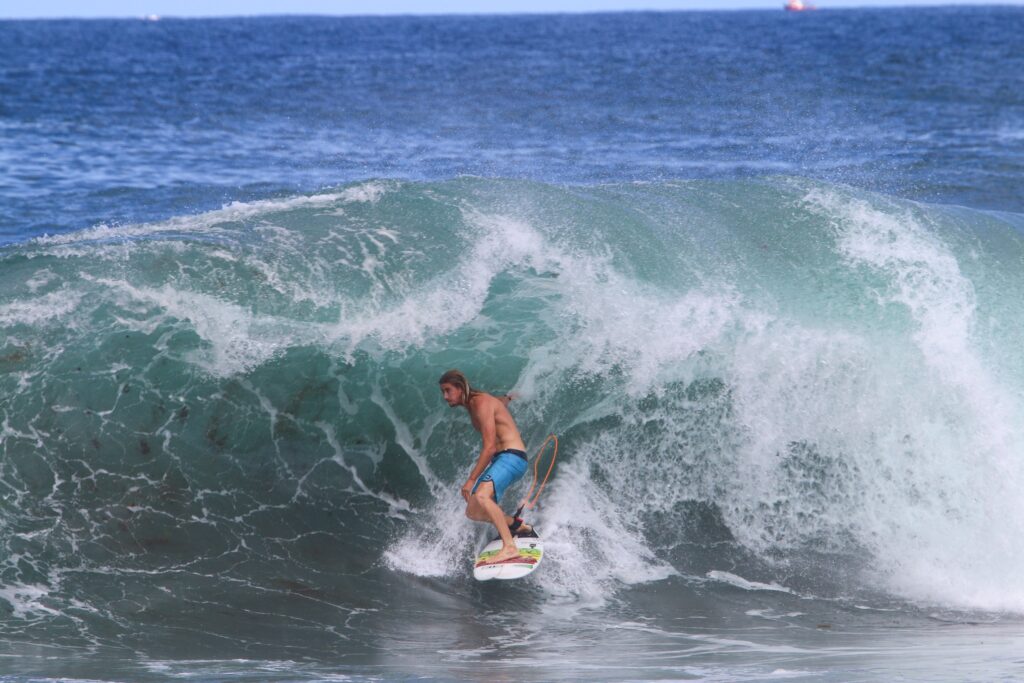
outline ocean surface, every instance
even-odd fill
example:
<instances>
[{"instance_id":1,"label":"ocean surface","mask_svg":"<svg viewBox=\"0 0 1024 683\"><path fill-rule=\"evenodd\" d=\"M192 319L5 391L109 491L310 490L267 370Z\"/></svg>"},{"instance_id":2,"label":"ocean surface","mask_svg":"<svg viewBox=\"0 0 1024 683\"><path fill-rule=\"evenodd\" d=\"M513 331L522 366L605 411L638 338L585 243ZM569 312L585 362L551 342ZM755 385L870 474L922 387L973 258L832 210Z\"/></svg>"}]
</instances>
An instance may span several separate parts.
<instances>
[{"instance_id":1,"label":"ocean surface","mask_svg":"<svg viewBox=\"0 0 1024 683\"><path fill-rule=\"evenodd\" d=\"M534 16L0 22L0 682L58 681L1024 681L1024 7L954 9L778 11ZM518 395L511 407L532 453L550 432L560 435L560 456L532 520L547 544L544 565L523 581L475 583L469 558L490 533L465 519L459 489L480 446L466 414L442 403L436 378L455 366L481 389Z\"/></svg>"}]
</instances>

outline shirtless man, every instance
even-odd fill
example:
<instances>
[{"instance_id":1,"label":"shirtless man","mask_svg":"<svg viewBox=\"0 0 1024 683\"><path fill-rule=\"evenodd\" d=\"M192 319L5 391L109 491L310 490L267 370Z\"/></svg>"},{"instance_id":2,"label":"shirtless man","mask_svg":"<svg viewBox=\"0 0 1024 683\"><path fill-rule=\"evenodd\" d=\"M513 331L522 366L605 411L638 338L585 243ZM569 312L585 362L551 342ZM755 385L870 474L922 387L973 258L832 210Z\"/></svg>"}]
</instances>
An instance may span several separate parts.
<instances>
[{"instance_id":1,"label":"shirtless man","mask_svg":"<svg viewBox=\"0 0 1024 683\"><path fill-rule=\"evenodd\" d=\"M523 476L527 469L527 457L523 441L507 406L512 397L498 398L471 388L465 376L457 370L448 370L438 381L444 399L450 407L464 406L469 412L473 426L481 435L483 444L480 453L461 492L467 503L466 516L474 521L491 522L496 528L503 543L502 549L490 562L500 562L519 555L510 527L517 521L522 532L530 533L530 527L504 513L498 503L505 490Z\"/></svg>"}]
</instances>

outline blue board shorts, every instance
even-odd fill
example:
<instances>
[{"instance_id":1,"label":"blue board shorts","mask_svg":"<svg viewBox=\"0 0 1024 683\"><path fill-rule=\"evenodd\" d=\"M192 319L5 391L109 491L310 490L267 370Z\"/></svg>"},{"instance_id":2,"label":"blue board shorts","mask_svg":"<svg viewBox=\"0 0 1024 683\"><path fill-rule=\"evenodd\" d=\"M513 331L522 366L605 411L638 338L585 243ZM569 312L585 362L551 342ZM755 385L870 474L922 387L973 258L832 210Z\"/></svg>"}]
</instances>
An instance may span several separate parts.
<instances>
[{"instance_id":1,"label":"blue board shorts","mask_svg":"<svg viewBox=\"0 0 1024 683\"><path fill-rule=\"evenodd\" d=\"M515 449L507 449L494 454L491 462L483 473L477 480L472 490L474 493L481 483L489 481L493 482L494 488L495 501L499 503L505 490L523 476L527 469L527 457L525 452Z\"/></svg>"}]
</instances>

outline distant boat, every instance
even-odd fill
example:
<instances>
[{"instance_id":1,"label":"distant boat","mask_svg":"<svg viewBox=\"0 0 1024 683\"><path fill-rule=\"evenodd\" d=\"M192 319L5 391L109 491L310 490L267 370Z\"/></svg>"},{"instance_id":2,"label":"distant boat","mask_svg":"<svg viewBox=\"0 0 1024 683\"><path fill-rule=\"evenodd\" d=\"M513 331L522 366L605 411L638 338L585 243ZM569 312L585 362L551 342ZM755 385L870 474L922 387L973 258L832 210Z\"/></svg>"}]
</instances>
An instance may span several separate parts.
<instances>
[{"instance_id":1,"label":"distant boat","mask_svg":"<svg viewBox=\"0 0 1024 683\"><path fill-rule=\"evenodd\" d=\"M789 0L783 8L787 11L805 11L818 9L813 5L806 4L801 0Z\"/></svg>"}]
</instances>

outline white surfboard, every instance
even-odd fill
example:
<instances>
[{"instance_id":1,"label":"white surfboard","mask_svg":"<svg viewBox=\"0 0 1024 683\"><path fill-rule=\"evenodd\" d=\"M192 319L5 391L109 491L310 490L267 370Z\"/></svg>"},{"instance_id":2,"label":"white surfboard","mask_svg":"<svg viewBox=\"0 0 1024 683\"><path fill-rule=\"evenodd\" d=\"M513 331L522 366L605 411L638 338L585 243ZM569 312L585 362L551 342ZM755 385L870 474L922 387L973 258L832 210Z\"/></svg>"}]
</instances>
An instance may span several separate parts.
<instances>
[{"instance_id":1,"label":"white surfboard","mask_svg":"<svg viewBox=\"0 0 1024 683\"><path fill-rule=\"evenodd\" d=\"M474 563L474 578L480 581L495 579L514 579L523 577L534 571L539 565L543 556L543 547L539 537L534 534L530 536L521 536L514 539L519 550L519 556L497 563L489 563L490 558L494 557L502 547L502 542L500 538L494 539L487 544L476 557Z\"/></svg>"}]
</instances>

